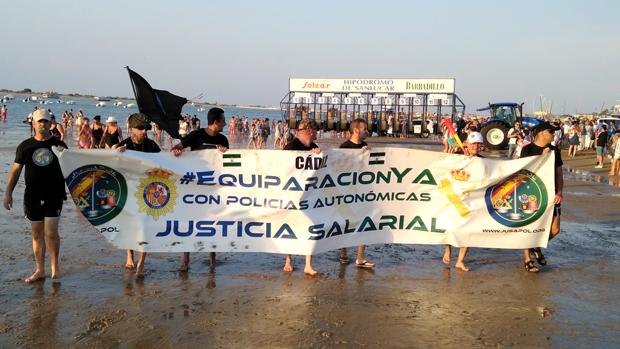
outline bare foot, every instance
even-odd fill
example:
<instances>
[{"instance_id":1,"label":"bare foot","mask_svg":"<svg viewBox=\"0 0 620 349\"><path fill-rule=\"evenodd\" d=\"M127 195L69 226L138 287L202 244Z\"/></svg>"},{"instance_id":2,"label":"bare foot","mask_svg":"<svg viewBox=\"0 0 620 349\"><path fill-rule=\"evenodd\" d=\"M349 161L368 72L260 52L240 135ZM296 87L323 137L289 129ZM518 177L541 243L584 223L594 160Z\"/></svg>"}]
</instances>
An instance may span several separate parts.
<instances>
[{"instance_id":1,"label":"bare foot","mask_svg":"<svg viewBox=\"0 0 620 349\"><path fill-rule=\"evenodd\" d=\"M126 263L124 266L125 269L131 271L132 271L136 268L135 267L134 263Z\"/></svg>"},{"instance_id":2,"label":"bare foot","mask_svg":"<svg viewBox=\"0 0 620 349\"><path fill-rule=\"evenodd\" d=\"M283 271L286 272L292 272L294 268L293 269L292 263L292 259L291 255L286 255L285 260L285 264L283 268Z\"/></svg>"},{"instance_id":3,"label":"bare foot","mask_svg":"<svg viewBox=\"0 0 620 349\"><path fill-rule=\"evenodd\" d=\"M26 284L30 284L37 281L44 280L46 277L45 273L41 271L35 271L31 276L23 280Z\"/></svg>"},{"instance_id":4,"label":"bare foot","mask_svg":"<svg viewBox=\"0 0 620 349\"><path fill-rule=\"evenodd\" d=\"M459 269L465 272L467 272L471 270L471 269L466 266L463 262L458 262L455 264L455 268Z\"/></svg>"},{"instance_id":5,"label":"bare foot","mask_svg":"<svg viewBox=\"0 0 620 349\"><path fill-rule=\"evenodd\" d=\"M449 265L451 260L451 253L450 249L446 249L443 256L442 260L444 264Z\"/></svg>"},{"instance_id":6,"label":"bare foot","mask_svg":"<svg viewBox=\"0 0 620 349\"><path fill-rule=\"evenodd\" d=\"M311 276L316 276L318 273L318 271L317 271L310 266L306 266L304 269L304 274Z\"/></svg>"}]
</instances>

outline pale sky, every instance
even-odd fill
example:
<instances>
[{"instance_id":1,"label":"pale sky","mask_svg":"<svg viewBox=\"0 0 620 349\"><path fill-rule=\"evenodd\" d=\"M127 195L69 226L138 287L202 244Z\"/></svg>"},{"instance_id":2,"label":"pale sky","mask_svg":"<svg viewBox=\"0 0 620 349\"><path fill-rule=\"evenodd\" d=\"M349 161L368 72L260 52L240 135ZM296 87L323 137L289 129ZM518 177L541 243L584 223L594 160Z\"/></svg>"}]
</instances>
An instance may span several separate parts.
<instances>
[{"instance_id":1,"label":"pale sky","mask_svg":"<svg viewBox=\"0 0 620 349\"><path fill-rule=\"evenodd\" d=\"M288 90L288 77L347 78L401 78L448 77L456 79L456 92L471 112L491 101L526 102L525 110L531 112L533 102L538 110L541 94L555 114L596 111L620 102L620 25L617 18L620 13L620 1L385 1L95 1L3 1L0 14L1 49L0 54L0 87L13 89L54 90L64 93L75 92L88 94L133 96L124 66L128 65L148 80L152 86L189 98L205 93L207 100L223 103L277 105Z\"/></svg>"}]
</instances>

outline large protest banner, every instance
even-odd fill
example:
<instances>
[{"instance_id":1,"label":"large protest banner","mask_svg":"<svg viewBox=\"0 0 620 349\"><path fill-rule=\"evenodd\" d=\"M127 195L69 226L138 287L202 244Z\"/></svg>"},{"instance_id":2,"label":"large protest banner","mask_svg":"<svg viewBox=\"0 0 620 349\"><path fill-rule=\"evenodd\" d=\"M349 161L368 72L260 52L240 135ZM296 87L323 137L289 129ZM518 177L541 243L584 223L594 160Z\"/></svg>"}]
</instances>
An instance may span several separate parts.
<instances>
[{"instance_id":1,"label":"large protest banner","mask_svg":"<svg viewBox=\"0 0 620 349\"><path fill-rule=\"evenodd\" d=\"M85 217L116 247L151 252L195 252L202 251L312 254L362 244L394 243L413 244L450 244L456 246L510 248L546 247L553 213L554 183L554 163L551 154L508 161L399 148L374 148L370 151L331 149L315 156L306 152L267 150L229 150L224 153L214 150L186 152L177 158L168 153L116 152L112 150L66 150L58 155L67 186L76 205Z\"/></svg>"}]
</instances>

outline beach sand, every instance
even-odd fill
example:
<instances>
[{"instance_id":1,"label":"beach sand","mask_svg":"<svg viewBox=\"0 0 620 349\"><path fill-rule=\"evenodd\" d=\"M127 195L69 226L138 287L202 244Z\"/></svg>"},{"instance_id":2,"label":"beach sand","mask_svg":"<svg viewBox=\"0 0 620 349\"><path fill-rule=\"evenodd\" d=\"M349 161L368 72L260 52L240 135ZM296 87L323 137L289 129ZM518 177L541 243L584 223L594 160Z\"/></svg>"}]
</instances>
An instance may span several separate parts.
<instances>
[{"instance_id":1,"label":"beach sand","mask_svg":"<svg viewBox=\"0 0 620 349\"><path fill-rule=\"evenodd\" d=\"M22 279L33 271L30 229L22 211L23 179L15 190L15 210L0 212L0 347L166 348L170 347L275 348L463 347L577 348L590 347L620 347L620 311L617 299L620 283L617 223L620 189L606 184L606 178L590 173L574 168L567 176L561 233L545 252L549 265L536 275L523 271L521 250L471 249L467 260L473 271L466 273L444 266L441 261L443 247L422 245L375 245L368 247L368 258L377 264L374 271L339 265L337 251L316 255L316 268L323 274L315 279L303 276L303 257L296 257L296 271L290 275L281 271L283 256L274 254L238 253L218 253L216 272L210 272L207 254L194 253L189 273L177 273L181 255L175 254L154 254L147 256L147 277L142 281L123 269L125 251L113 249L79 213L70 201L66 202L61 221L61 279L56 284L50 279L26 286ZM0 149L2 196L8 170L13 161L14 149Z\"/></svg>"}]
</instances>

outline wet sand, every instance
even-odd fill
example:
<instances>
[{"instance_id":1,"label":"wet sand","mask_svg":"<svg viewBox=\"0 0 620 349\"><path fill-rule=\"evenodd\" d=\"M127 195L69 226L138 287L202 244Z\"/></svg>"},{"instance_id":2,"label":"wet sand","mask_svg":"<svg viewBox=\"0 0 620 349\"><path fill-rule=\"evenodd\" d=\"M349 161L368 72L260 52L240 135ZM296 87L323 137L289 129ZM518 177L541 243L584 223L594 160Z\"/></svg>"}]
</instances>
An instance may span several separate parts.
<instances>
[{"instance_id":1,"label":"wet sand","mask_svg":"<svg viewBox=\"0 0 620 349\"><path fill-rule=\"evenodd\" d=\"M50 280L26 286L21 279L30 274L34 265L30 244L30 229L21 209L23 181L16 187L14 211L0 210L0 347L86 347L90 348L213 347L231 348L412 347L500 347L555 348L620 347L620 311L616 297L620 287L618 236L620 190L574 171L567 172L561 236L551 242L545 253L550 264L537 274L528 274L521 268L521 251L493 249L471 249L468 258L472 271L465 274L441 263L442 247L421 245L376 245L368 247L368 258L378 264L374 271L339 265L337 250L316 256L316 267L323 274L316 278L303 277L303 257L296 257L296 271L289 275L281 271L283 256L273 254L217 254L217 270L210 271L207 254L193 254L189 273L176 273L181 256L176 254L154 254L148 256L146 279L140 280L122 268L126 252L112 249L68 201L63 211L61 232L62 278L56 284ZM0 149L2 195L14 149ZM438 147L431 142L424 141L424 147Z\"/></svg>"}]
</instances>

